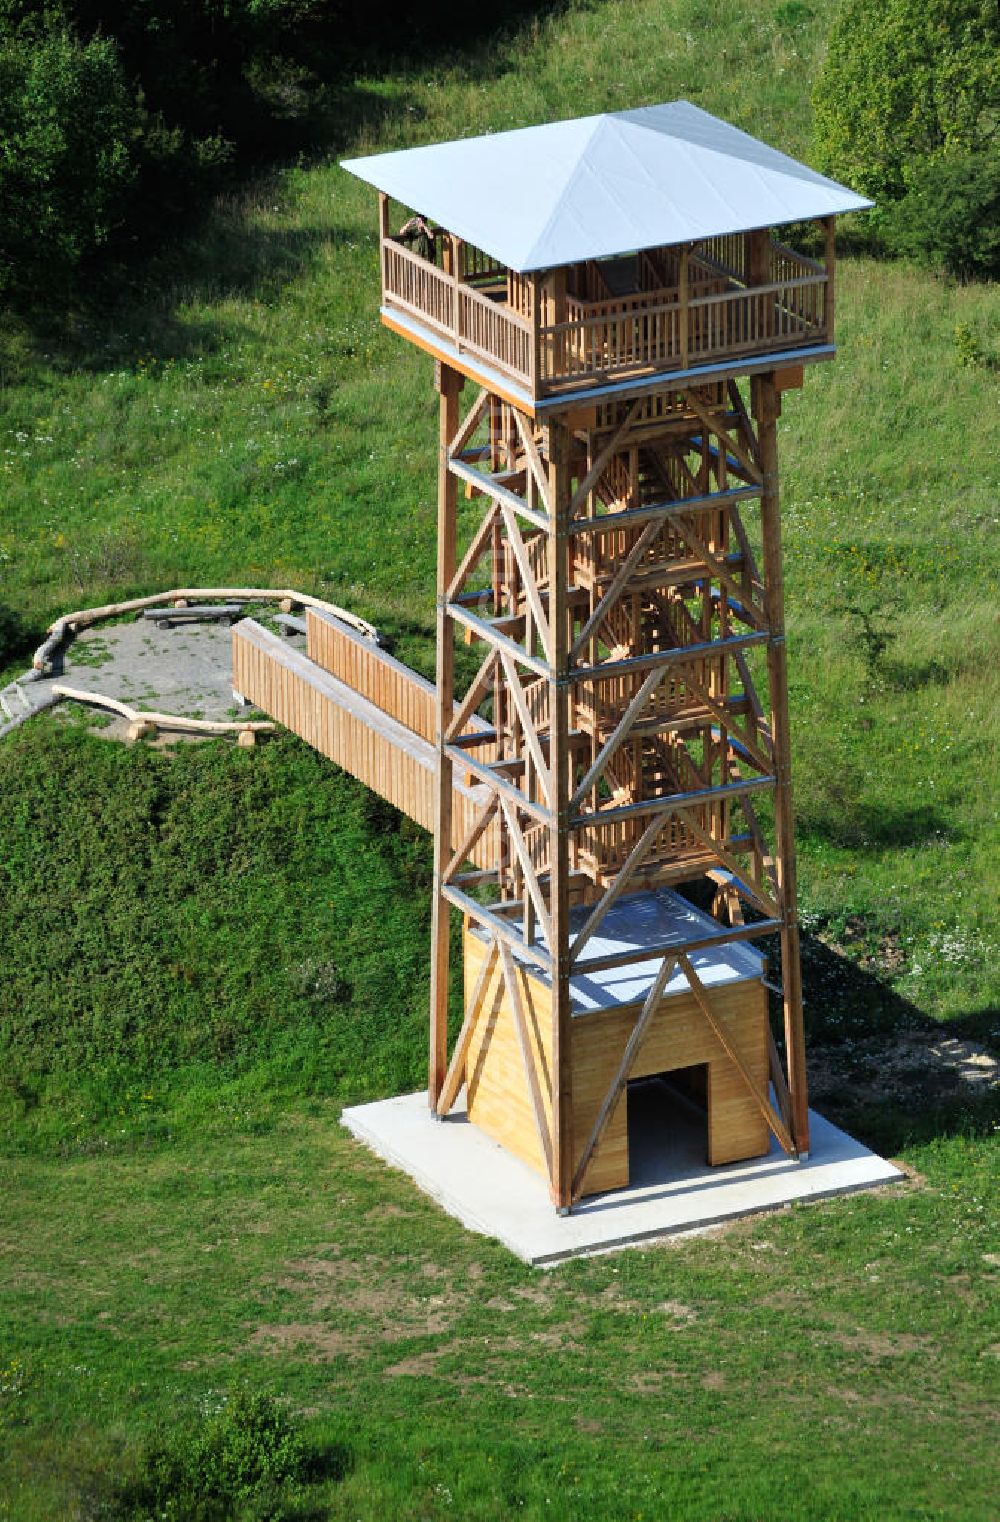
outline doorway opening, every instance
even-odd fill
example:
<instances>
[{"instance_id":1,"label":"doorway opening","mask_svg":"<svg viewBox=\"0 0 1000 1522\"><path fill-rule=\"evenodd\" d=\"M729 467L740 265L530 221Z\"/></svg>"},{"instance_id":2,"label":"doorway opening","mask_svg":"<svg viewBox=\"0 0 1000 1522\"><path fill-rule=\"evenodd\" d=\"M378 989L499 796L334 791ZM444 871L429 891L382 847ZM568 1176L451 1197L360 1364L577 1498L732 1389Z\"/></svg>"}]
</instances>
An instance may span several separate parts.
<instances>
[{"instance_id":1,"label":"doorway opening","mask_svg":"<svg viewBox=\"0 0 1000 1522\"><path fill-rule=\"evenodd\" d=\"M708 1157L708 1063L703 1063L631 1080L627 1086L627 1119L630 1186L655 1184L680 1177L690 1167L703 1168Z\"/></svg>"}]
</instances>

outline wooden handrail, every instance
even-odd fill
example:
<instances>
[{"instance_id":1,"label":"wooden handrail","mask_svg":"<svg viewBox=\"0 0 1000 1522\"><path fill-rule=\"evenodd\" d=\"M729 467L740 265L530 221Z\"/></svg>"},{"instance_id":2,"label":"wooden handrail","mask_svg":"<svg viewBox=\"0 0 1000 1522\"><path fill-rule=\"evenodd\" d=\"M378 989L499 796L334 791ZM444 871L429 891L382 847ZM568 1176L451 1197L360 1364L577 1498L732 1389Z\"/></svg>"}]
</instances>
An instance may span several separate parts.
<instances>
[{"instance_id":1,"label":"wooden handrail","mask_svg":"<svg viewBox=\"0 0 1000 1522\"><path fill-rule=\"evenodd\" d=\"M620 320L631 321L637 318L658 315L669 312L679 312L681 305L679 301L675 300L670 302L645 305L634 309L609 311L606 315L601 314L545 325L540 330L543 336L551 336L565 331L574 330L589 326L597 326ZM744 294L740 291L732 294Z\"/></svg>"},{"instance_id":2,"label":"wooden handrail","mask_svg":"<svg viewBox=\"0 0 1000 1522\"><path fill-rule=\"evenodd\" d=\"M709 296L694 298L689 302L689 306L702 306L713 302L720 303L733 299L774 294L782 291L804 287L821 286L826 284L825 272L817 275L777 281L767 284L747 286Z\"/></svg>"},{"instance_id":3,"label":"wooden handrail","mask_svg":"<svg viewBox=\"0 0 1000 1522\"><path fill-rule=\"evenodd\" d=\"M567 295L567 318L542 324L536 301L530 317L487 295L453 271L447 273L391 236L382 240L384 298L439 330L461 350L479 357L527 387L534 397L558 382L581 384L598 377L669 368L685 369L691 363L815 342L829 330L826 268L780 243L768 243L771 279L759 284L746 284L748 276L721 269L714 275L712 254L696 246L690 253L684 288L652 290L594 302ZM485 267L490 261L476 252L472 265ZM467 255L463 245L459 270L467 266ZM753 273L769 272L758 262ZM783 265L793 273L780 276Z\"/></svg>"},{"instance_id":4,"label":"wooden handrail","mask_svg":"<svg viewBox=\"0 0 1000 1522\"><path fill-rule=\"evenodd\" d=\"M825 273L823 262L814 259L780 242L772 241L771 248L772 254L777 253L794 263L804 266L818 273Z\"/></svg>"},{"instance_id":5,"label":"wooden handrail","mask_svg":"<svg viewBox=\"0 0 1000 1522\"><path fill-rule=\"evenodd\" d=\"M521 330L526 334L530 334L532 330L531 324L528 319L504 305L493 301L486 297L474 287L463 284L461 290L463 298L467 298L470 304L477 304L492 314L499 313L510 326Z\"/></svg>"}]
</instances>

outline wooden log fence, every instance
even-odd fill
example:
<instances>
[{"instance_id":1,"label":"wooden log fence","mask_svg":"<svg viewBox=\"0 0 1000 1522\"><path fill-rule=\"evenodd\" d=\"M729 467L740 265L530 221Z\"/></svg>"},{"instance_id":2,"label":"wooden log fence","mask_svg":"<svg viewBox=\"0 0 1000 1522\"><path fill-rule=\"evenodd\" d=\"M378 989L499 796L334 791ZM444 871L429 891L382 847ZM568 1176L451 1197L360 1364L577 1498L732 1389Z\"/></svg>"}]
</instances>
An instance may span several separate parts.
<instances>
[{"instance_id":1,"label":"wooden log fence","mask_svg":"<svg viewBox=\"0 0 1000 1522\"><path fill-rule=\"evenodd\" d=\"M34 653L32 660L33 670L42 671L46 670L55 651L67 636L106 619L169 604L183 606L192 600L278 603L290 609L296 606L321 610L333 615L369 639L377 643L379 639L378 631L372 624L337 605L311 595L287 589L235 588L177 588L141 597L63 614L50 626L46 638Z\"/></svg>"},{"instance_id":2,"label":"wooden log fence","mask_svg":"<svg viewBox=\"0 0 1000 1522\"><path fill-rule=\"evenodd\" d=\"M130 738L137 739L157 730L212 736L237 734L242 745L253 744L257 735L274 733L277 727L271 720L214 721L198 719L156 711L139 710L109 695L57 683L51 690L57 699L66 699L101 708L127 720L130 726Z\"/></svg>"}]
</instances>

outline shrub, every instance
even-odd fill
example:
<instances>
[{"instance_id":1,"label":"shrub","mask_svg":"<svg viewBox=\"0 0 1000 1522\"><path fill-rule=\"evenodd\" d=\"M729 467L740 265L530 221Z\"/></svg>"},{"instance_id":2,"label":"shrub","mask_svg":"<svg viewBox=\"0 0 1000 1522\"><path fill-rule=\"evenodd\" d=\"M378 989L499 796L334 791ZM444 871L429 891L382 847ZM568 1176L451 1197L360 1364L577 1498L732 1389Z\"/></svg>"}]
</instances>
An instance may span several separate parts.
<instances>
[{"instance_id":1,"label":"shrub","mask_svg":"<svg viewBox=\"0 0 1000 1522\"><path fill-rule=\"evenodd\" d=\"M134 146L141 112L126 83L113 41L98 37L83 43L66 28L54 23L35 36L21 35L0 39L0 288L38 287L65 280L82 260L106 241L122 219L135 172Z\"/></svg>"},{"instance_id":2,"label":"shrub","mask_svg":"<svg viewBox=\"0 0 1000 1522\"><path fill-rule=\"evenodd\" d=\"M311 1465L298 1427L270 1394L238 1392L197 1431L174 1430L150 1444L142 1455L137 1477L123 1486L109 1512L112 1517L126 1522L232 1522L238 1518L267 1518L274 1522L293 1513Z\"/></svg>"},{"instance_id":3,"label":"shrub","mask_svg":"<svg viewBox=\"0 0 1000 1522\"><path fill-rule=\"evenodd\" d=\"M906 193L913 170L922 163L947 152L974 153L985 151L995 133L1000 97L1000 11L995 0L884 0L874 7L868 0L844 0L831 31L826 58L814 91L814 144L818 166L877 199L897 200Z\"/></svg>"},{"instance_id":4,"label":"shrub","mask_svg":"<svg viewBox=\"0 0 1000 1522\"><path fill-rule=\"evenodd\" d=\"M883 233L889 248L930 267L941 269L962 281L1000 277L1000 152L984 154L955 154L929 161L915 169L906 195L888 210L883 220Z\"/></svg>"},{"instance_id":5,"label":"shrub","mask_svg":"<svg viewBox=\"0 0 1000 1522\"><path fill-rule=\"evenodd\" d=\"M9 665L28 657L40 641L41 635L27 625L19 613L4 604L0 603L0 670ZM0 713L0 724L4 716Z\"/></svg>"}]
</instances>

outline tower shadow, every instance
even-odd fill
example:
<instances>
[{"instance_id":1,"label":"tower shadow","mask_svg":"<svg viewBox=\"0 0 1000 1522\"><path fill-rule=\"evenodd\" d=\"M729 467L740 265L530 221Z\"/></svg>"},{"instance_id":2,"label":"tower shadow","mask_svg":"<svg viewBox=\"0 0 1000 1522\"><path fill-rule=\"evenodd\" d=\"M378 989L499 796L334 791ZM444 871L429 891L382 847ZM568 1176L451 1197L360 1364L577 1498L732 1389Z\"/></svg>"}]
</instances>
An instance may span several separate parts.
<instances>
[{"instance_id":1,"label":"tower shadow","mask_svg":"<svg viewBox=\"0 0 1000 1522\"><path fill-rule=\"evenodd\" d=\"M819 1112L876 1151L892 1154L938 1137L961 1134L984 1135L1000 1123L1000 1010L991 1006L943 1021L935 1020L895 990L888 978L866 969L813 934L802 937L802 963L810 1102ZM780 1001L772 995L771 1020L777 1036L782 1024Z\"/></svg>"}]
</instances>

